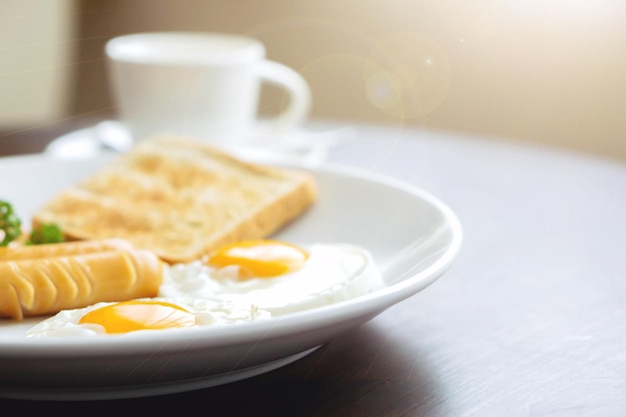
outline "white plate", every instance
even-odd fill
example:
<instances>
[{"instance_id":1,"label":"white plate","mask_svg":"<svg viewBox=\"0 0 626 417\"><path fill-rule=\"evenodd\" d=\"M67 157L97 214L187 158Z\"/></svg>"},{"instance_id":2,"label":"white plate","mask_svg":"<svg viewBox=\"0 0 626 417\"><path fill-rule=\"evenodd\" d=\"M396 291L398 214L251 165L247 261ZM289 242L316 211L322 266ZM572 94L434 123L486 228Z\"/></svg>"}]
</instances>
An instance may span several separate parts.
<instances>
[{"instance_id":1,"label":"white plate","mask_svg":"<svg viewBox=\"0 0 626 417\"><path fill-rule=\"evenodd\" d=\"M320 188L319 200L311 210L276 236L295 243L318 242L349 242L369 248L388 286L372 294L334 305L263 321L213 328L202 328L118 338L27 339L23 332L36 321L32 319L19 323L0 319L0 396L16 398L61 399L95 399L136 397L178 392L224 384L270 371L300 358L345 331L366 322L396 303L406 299L429 285L444 273L459 251L462 237L461 228L456 216L446 205L422 189L371 173L327 164L315 168L294 166L314 172ZM64 186L79 180L115 156L103 155L89 159L66 160L43 155L0 158L0 198L11 201L21 218L28 220L35 209Z\"/></svg>"},{"instance_id":2,"label":"white plate","mask_svg":"<svg viewBox=\"0 0 626 417\"><path fill-rule=\"evenodd\" d=\"M278 134L261 125L255 133L254 140L260 146L241 149L229 149L230 153L238 153L240 157L259 158L268 158L297 161L310 165L319 163L326 159L328 149L349 142L352 138L352 130L348 127L311 126L307 129L302 128L291 130L282 134ZM55 139L46 147L45 152L59 158L72 159L98 156L103 151L115 150L124 151L132 143L129 135L121 123L113 120L104 120L91 127L70 132Z\"/></svg>"}]
</instances>

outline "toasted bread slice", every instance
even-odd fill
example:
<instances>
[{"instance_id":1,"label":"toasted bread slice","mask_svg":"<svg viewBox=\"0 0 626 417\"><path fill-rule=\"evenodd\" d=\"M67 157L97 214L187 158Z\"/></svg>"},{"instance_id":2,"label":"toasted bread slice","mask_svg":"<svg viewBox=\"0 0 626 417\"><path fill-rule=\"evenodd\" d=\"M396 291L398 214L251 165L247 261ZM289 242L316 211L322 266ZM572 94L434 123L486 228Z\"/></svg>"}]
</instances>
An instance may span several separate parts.
<instances>
[{"instance_id":1,"label":"toasted bread slice","mask_svg":"<svg viewBox=\"0 0 626 417\"><path fill-rule=\"evenodd\" d=\"M68 240L98 239L115 237L127 239L137 248L150 250L169 263L187 262L201 258L219 246L239 240L262 238L269 236L302 214L317 199L317 187L313 176L304 171L246 162L198 140L167 135L159 135L141 141L129 151L81 182L67 188L45 204L32 217L33 228L42 223L57 223Z\"/></svg>"}]
</instances>

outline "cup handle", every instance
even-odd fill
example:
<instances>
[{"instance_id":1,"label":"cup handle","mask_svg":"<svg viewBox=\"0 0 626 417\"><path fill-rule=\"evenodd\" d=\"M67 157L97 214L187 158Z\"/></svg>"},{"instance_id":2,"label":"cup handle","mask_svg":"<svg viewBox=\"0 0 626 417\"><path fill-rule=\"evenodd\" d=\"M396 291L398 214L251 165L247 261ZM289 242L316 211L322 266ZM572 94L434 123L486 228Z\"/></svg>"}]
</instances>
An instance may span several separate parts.
<instances>
[{"instance_id":1,"label":"cup handle","mask_svg":"<svg viewBox=\"0 0 626 417\"><path fill-rule=\"evenodd\" d=\"M259 67L259 76L261 80L268 83L285 89L289 95L289 102L286 109L282 113L275 117L274 123L274 127L278 129L284 129L301 124L308 116L311 105L311 93L309 85L301 75L291 68L277 62L268 60L264 60Z\"/></svg>"}]
</instances>

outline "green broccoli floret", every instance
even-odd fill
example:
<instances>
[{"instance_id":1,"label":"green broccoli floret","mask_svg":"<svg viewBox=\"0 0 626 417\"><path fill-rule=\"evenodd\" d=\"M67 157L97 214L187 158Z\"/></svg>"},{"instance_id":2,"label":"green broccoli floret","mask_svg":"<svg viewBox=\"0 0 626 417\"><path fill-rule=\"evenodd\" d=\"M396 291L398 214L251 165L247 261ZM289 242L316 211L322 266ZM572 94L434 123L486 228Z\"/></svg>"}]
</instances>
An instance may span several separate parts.
<instances>
[{"instance_id":1,"label":"green broccoli floret","mask_svg":"<svg viewBox=\"0 0 626 417\"><path fill-rule=\"evenodd\" d=\"M65 241L64 236L61 230L58 225L52 223L48 224L42 224L32 230L30 234L29 239L26 243L28 245L33 245L51 243L59 243Z\"/></svg>"},{"instance_id":2,"label":"green broccoli floret","mask_svg":"<svg viewBox=\"0 0 626 417\"><path fill-rule=\"evenodd\" d=\"M11 203L6 201L0 200L0 238L2 239L0 242L0 246L6 246L11 242L16 239L22 234L21 227L21 219L17 216Z\"/></svg>"}]
</instances>

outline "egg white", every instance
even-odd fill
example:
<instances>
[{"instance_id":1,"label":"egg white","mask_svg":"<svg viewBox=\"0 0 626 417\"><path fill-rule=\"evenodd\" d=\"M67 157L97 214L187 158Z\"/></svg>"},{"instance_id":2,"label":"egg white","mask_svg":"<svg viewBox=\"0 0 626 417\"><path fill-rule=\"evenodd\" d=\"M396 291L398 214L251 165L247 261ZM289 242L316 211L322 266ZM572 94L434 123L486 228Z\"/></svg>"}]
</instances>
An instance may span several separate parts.
<instances>
[{"instance_id":1,"label":"egg white","mask_svg":"<svg viewBox=\"0 0 626 417\"><path fill-rule=\"evenodd\" d=\"M369 252L358 246L347 244L318 244L303 247L310 255L302 269L275 277L238 279L236 267L215 268L198 261L185 264L167 265L164 270L163 282L157 297L138 299L167 302L180 306L195 315L198 326L220 325L268 318L328 305L360 296L384 287L385 283ZM65 337L85 337L102 335L119 336L150 332L156 330L140 330L122 334L108 335L101 326L92 324L79 324L80 317L91 311L115 302L101 302L87 307L62 311L38 323L27 331L26 336L30 338ZM157 331L174 331L182 329L165 329Z\"/></svg>"},{"instance_id":2,"label":"egg white","mask_svg":"<svg viewBox=\"0 0 626 417\"><path fill-rule=\"evenodd\" d=\"M273 316L277 316L332 304L372 292L385 286L383 279L368 251L358 246L346 244L326 244L316 243L303 248L309 252L309 258L302 269L272 278L237 279L236 269L229 267L217 269L198 262L174 265L166 269L159 296L164 297L189 297L255 305L261 310L269 312Z\"/></svg>"},{"instance_id":3,"label":"egg white","mask_svg":"<svg viewBox=\"0 0 626 417\"><path fill-rule=\"evenodd\" d=\"M199 327L213 325L243 322L271 317L269 313L249 304L226 301L202 299L161 297L141 298L136 300L166 302L180 306L196 316L196 321ZM89 312L108 305L115 304L115 302L100 302L87 307L60 311L55 315L41 321L26 332L26 336L30 338L69 337L85 337L103 335L112 336L106 333L100 324L79 324L80 318ZM163 329L161 330L139 330L127 333L115 334L114 336L119 336L158 331L175 331L184 329Z\"/></svg>"}]
</instances>

